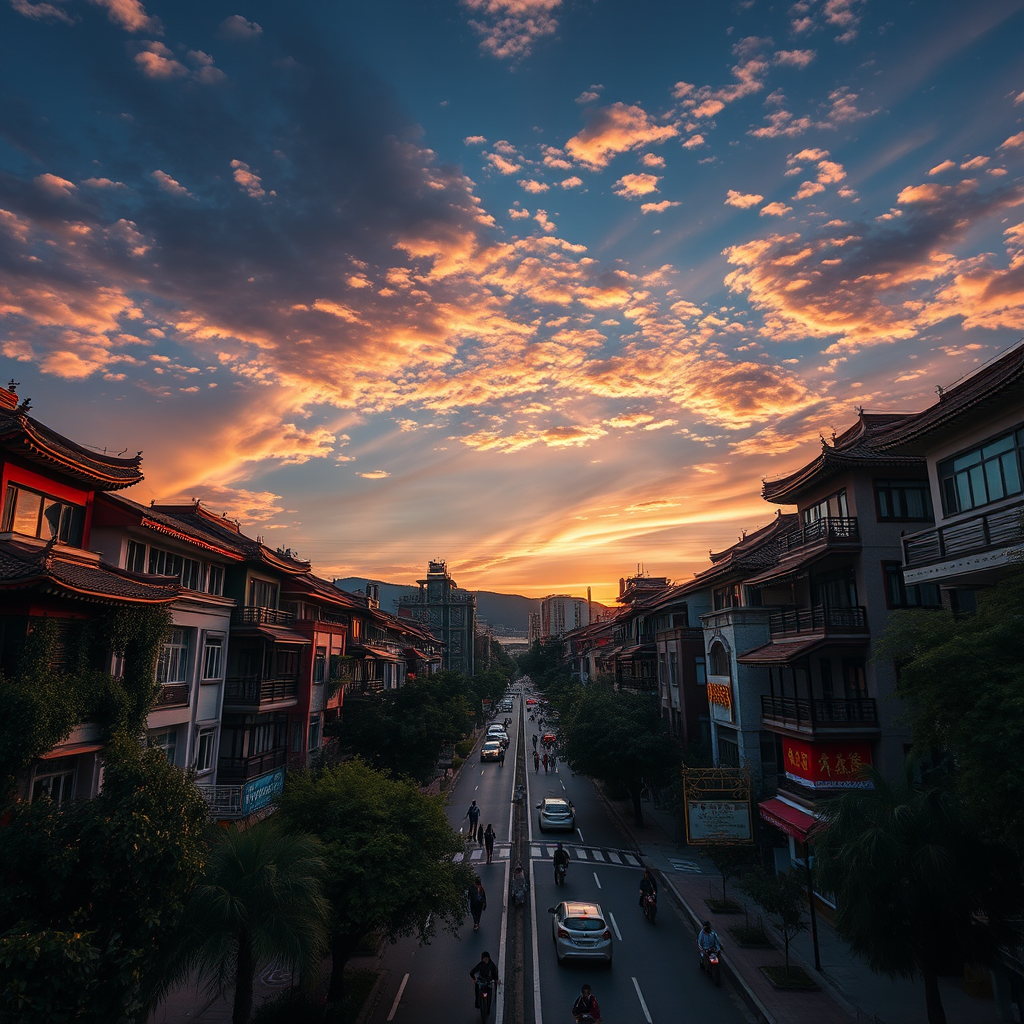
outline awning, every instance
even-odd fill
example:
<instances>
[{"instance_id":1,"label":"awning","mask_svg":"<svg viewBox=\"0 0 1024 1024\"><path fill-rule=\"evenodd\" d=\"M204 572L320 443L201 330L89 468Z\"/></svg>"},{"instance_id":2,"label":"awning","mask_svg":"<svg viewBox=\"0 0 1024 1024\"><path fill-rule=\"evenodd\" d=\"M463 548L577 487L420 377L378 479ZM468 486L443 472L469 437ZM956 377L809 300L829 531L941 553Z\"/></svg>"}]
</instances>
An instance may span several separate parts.
<instances>
[{"instance_id":1,"label":"awning","mask_svg":"<svg viewBox=\"0 0 1024 1024\"><path fill-rule=\"evenodd\" d=\"M761 818L774 827L791 836L805 843L811 831L819 824L818 820L811 815L776 798L773 798L758 804Z\"/></svg>"},{"instance_id":2,"label":"awning","mask_svg":"<svg viewBox=\"0 0 1024 1024\"><path fill-rule=\"evenodd\" d=\"M231 630L233 636L257 635L270 639L277 643L309 645L312 641L308 638L284 627L262 624L256 625L255 624Z\"/></svg>"},{"instance_id":3,"label":"awning","mask_svg":"<svg viewBox=\"0 0 1024 1024\"><path fill-rule=\"evenodd\" d=\"M405 653L407 657L411 657L416 660L430 660L430 658L425 654L414 648L405 648Z\"/></svg>"},{"instance_id":4,"label":"awning","mask_svg":"<svg viewBox=\"0 0 1024 1024\"><path fill-rule=\"evenodd\" d=\"M42 760L59 758L95 752L103 749L103 743L79 743L57 748L39 756Z\"/></svg>"},{"instance_id":5,"label":"awning","mask_svg":"<svg viewBox=\"0 0 1024 1024\"><path fill-rule=\"evenodd\" d=\"M774 665L787 664L804 657L818 649L830 646L856 646L869 644L869 637L817 637L800 642L778 642L766 644L739 655L737 659L738 664L753 665Z\"/></svg>"}]
</instances>

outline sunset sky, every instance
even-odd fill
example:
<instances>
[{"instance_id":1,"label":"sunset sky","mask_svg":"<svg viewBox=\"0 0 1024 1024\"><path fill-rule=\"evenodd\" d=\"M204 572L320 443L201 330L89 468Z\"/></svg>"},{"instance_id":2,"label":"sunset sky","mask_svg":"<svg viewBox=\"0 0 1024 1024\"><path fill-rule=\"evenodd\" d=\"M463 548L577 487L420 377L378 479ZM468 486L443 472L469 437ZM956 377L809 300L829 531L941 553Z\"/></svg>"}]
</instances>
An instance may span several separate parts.
<instances>
[{"instance_id":1,"label":"sunset sky","mask_svg":"<svg viewBox=\"0 0 1024 1024\"><path fill-rule=\"evenodd\" d=\"M293 547L323 577L361 575L402 584L423 575L428 558L446 558L460 586L531 595L586 592L608 602L636 568L681 580L708 565L707 554L772 519L760 482L812 460L825 438L868 411L911 411L1024 335L1024 0L702 0L263 0L0 0L0 374L18 381L39 419L85 444L144 455L145 483L128 494L139 501L200 497L273 545Z\"/></svg>"}]
</instances>

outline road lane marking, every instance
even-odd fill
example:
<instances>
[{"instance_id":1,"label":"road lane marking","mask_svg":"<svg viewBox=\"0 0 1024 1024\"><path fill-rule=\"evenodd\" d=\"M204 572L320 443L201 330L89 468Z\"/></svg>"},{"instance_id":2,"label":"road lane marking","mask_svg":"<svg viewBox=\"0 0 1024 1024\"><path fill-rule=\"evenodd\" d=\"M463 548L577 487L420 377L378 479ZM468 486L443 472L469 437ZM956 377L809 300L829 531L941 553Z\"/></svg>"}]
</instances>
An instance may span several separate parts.
<instances>
[{"instance_id":1,"label":"road lane marking","mask_svg":"<svg viewBox=\"0 0 1024 1024\"><path fill-rule=\"evenodd\" d=\"M669 858L669 862L676 871L692 873L703 873L700 865L693 861L687 860Z\"/></svg>"},{"instance_id":2,"label":"road lane marking","mask_svg":"<svg viewBox=\"0 0 1024 1024\"><path fill-rule=\"evenodd\" d=\"M406 973L400 985L387 1020L389 1023L393 1020L397 1011L400 1001L410 976L409 973Z\"/></svg>"},{"instance_id":3,"label":"road lane marking","mask_svg":"<svg viewBox=\"0 0 1024 1024\"><path fill-rule=\"evenodd\" d=\"M560 783L563 789L564 792L566 789L564 782L560 779Z\"/></svg>"},{"instance_id":4,"label":"road lane marking","mask_svg":"<svg viewBox=\"0 0 1024 1024\"><path fill-rule=\"evenodd\" d=\"M636 977L631 977L645 1017L648 1023L648 1024L652 1024L652 1018L644 998L640 987Z\"/></svg>"},{"instance_id":5,"label":"road lane marking","mask_svg":"<svg viewBox=\"0 0 1024 1024\"><path fill-rule=\"evenodd\" d=\"M470 860L474 862L481 860L483 856L483 851L478 849L479 850L475 850L471 853Z\"/></svg>"},{"instance_id":6,"label":"road lane marking","mask_svg":"<svg viewBox=\"0 0 1024 1024\"><path fill-rule=\"evenodd\" d=\"M509 862L505 866L505 874L503 892L503 905L499 949L499 958L498 962L501 966L500 970L504 971L506 960L506 951L508 916L509 878ZM497 1005L496 1010L495 1024L503 1024L504 994L495 1000Z\"/></svg>"},{"instance_id":7,"label":"road lane marking","mask_svg":"<svg viewBox=\"0 0 1024 1024\"><path fill-rule=\"evenodd\" d=\"M593 875L598 888L601 889L602 887L599 877L595 871Z\"/></svg>"},{"instance_id":8,"label":"road lane marking","mask_svg":"<svg viewBox=\"0 0 1024 1024\"><path fill-rule=\"evenodd\" d=\"M480 788L479 787L478 785L474 787L474 791L476 791Z\"/></svg>"},{"instance_id":9,"label":"road lane marking","mask_svg":"<svg viewBox=\"0 0 1024 1024\"><path fill-rule=\"evenodd\" d=\"M640 865L638 860L637 860L631 855L627 853L624 853L621 855L623 860L627 865L639 867Z\"/></svg>"},{"instance_id":10,"label":"road lane marking","mask_svg":"<svg viewBox=\"0 0 1024 1024\"><path fill-rule=\"evenodd\" d=\"M619 941L621 941L622 937L613 914L610 911L608 914L608 918L611 923L616 936Z\"/></svg>"},{"instance_id":11,"label":"road lane marking","mask_svg":"<svg viewBox=\"0 0 1024 1024\"><path fill-rule=\"evenodd\" d=\"M535 872L530 871L534 876L529 887L531 915L531 932L532 956L534 983L534 1024L543 1024L541 999L537 920L536 903L536 881ZM532 805L529 774L524 743L524 756L526 787L526 805L524 809L527 816L528 828L528 842L533 849L533 825L531 809Z\"/></svg>"},{"instance_id":12,"label":"road lane marking","mask_svg":"<svg viewBox=\"0 0 1024 1024\"><path fill-rule=\"evenodd\" d=\"M581 844L585 844L585 841L582 835L582 833L578 826L576 830L580 838L580 840Z\"/></svg>"}]
</instances>

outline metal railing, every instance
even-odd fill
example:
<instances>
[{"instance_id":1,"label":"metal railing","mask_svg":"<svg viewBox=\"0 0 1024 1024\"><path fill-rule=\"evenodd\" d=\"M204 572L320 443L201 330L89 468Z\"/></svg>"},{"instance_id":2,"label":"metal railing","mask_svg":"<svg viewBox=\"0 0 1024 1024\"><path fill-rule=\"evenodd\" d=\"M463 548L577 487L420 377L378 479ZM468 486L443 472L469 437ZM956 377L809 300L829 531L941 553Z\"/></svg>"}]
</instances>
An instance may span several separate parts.
<instances>
[{"instance_id":1,"label":"metal railing","mask_svg":"<svg viewBox=\"0 0 1024 1024\"><path fill-rule=\"evenodd\" d=\"M177 683L167 683L161 684L154 707L156 708L185 707L189 706L189 692L190 688L188 683L181 682Z\"/></svg>"},{"instance_id":2,"label":"metal railing","mask_svg":"<svg viewBox=\"0 0 1024 1024\"><path fill-rule=\"evenodd\" d=\"M241 815L243 786L238 785L225 786L199 787L199 790L207 804L211 814L215 816L228 817Z\"/></svg>"},{"instance_id":3,"label":"metal railing","mask_svg":"<svg viewBox=\"0 0 1024 1024\"><path fill-rule=\"evenodd\" d=\"M810 544L825 542L856 542L860 540L858 521L857 517L825 517L807 524L802 528L784 536L779 542L785 553Z\"/></svg>"},{"instance_id":4,"label":"metal railing","mask_svg":"<svg viewBox=\"0 0 1024 1024\"><path fill-rule=\"evenodd\" d=\"M294 612L257 606L245 606L232 611L232 622L238 624L288 625L295 621Z\"/></svg>"},{"instance_id":5,"label":"metal railing","mask_svg":"<svg viewBox=\"0 0 1024 1024\"><path fill-rule=\"evenodd\" d=\"M770 721L803 728L816 729L845 728L850 726L878 728L877 701L873 698L831 699L825 698L796 698L761 695L762 722Z\"/></svg>"},{"instance_id":6,"label":"metal railing","mask_svg":"<svg viewBox=\"0 0 1024 1024\"><path fill-rule=\"evenodd\" d=\"M988 550L1009 547L1023 542L1022 517L1024 513L1024 501L995 511L987 512L953 523L928 529L902 538L904 567L908 568L924 566L950 558L958 557Z\"/></svg>"},{"instance_id":7,"label":"metal railing","mask_svg":"<svg viewBox=\"0 0 1024 1024\"><path fill-rule=\"evenodd\" d=\"M811 633L822 633L830 631L859 633L867 631L867 612L864 606L840 607L815 606L806 608L789 609L773 613L769 616L769 628L771 636Z\"/></svg>"},{"instance_id":8,"label":"metal railing","mask_svg":"<svg viewBox=\"0 0 1024 1024\"><path fill-rule=\"evenodd\" d=\"M274 703L298 697L299 677L295 675L280 678L262 679L258 677L230 677L226 679L224 703L250 705Z\"/></svg>"},{"instance_id":9,"label":"metal railing","mask_svg":"<svg viewBox=\"0 0 1024 1024\"><path fill-rule=\"evenodd\" d=\"M248 757L236 758L219 758L218 763L217 773L219 778L243 781L254 779L285 765L287 758L287 749L282 747L272 749L261 754Z\"/></svg>"}]
</instances>

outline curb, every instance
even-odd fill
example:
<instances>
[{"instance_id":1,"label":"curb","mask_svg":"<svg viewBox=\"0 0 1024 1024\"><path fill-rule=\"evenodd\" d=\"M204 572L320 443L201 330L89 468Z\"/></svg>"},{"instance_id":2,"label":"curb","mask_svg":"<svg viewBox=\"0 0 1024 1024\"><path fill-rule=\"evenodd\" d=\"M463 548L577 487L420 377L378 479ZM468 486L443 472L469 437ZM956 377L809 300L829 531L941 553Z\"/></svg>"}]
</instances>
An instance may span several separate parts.
<instances>
[{"instance_id":1,"label":"curb","mask_svg":"<svg viewBox=\"0 0 1024 1024\"><path fill-rule=\"evenodd\" d=\"M720 967L727 978L738 988L746 1003L763 1024L777 1024L776 1018L771 1014L751 988L741 973L734 968L729 960L726 958L721 960ZM702 921L679 892L669 877L658 868L651 868L669 890L677 902L689 916L695 932L701 931Z\"/></svg>"},{"instance_id":2,"label":"curb","mask_svg":"<svg viewBox=\"0 0 1024 1024\"><path fill-rule=\"evenodd\" d=\"M370 1019L380 1000L385 982L389 974L389 970L381 968L377 973L377 978L360 1011L355 1020L354 1024L365 1024Z\"/></svg>"}]
</instances>

